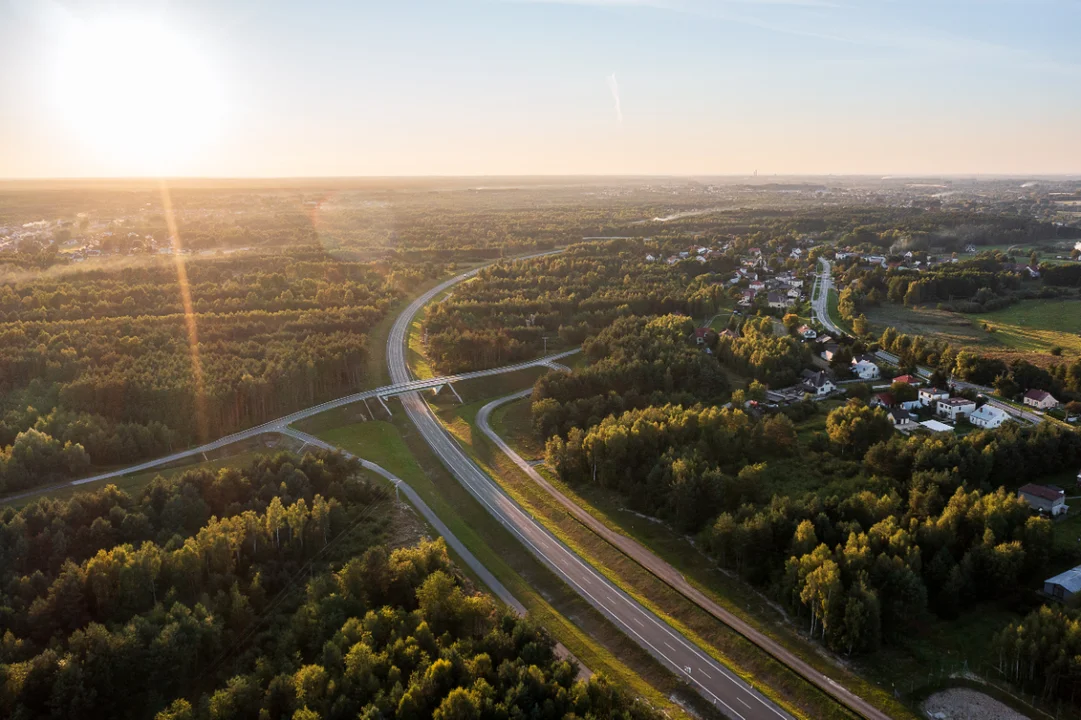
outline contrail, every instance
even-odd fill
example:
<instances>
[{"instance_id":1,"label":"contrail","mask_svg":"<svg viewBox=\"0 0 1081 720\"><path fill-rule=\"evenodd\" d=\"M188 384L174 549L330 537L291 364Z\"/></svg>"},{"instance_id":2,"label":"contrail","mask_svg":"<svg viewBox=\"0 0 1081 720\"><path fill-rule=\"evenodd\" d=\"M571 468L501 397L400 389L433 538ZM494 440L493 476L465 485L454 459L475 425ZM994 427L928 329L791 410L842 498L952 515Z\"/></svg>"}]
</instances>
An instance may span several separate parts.
<instances>
[{"instance_id":1,"label":"contrail","mask_svg":"<svg viewBox=\"0 0 1081 720\"><path fill-rule=\"evenodd\" d=\"M623 125L623 116L621 108L621 103L617 78L614 72L607 77L607 82L614 101L614 106L618 124Z\"/></svg>"}]
</instances>

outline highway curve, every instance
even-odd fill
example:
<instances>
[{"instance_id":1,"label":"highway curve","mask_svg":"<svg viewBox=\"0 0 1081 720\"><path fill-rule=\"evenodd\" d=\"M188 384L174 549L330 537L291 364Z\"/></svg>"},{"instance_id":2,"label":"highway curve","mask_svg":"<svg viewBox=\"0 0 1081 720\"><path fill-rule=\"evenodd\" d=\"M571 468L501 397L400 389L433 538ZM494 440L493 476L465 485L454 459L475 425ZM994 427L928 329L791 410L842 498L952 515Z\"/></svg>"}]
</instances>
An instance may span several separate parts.
<instances>
[{"instance_id":1,"label":"highway curve","mask_svg":"<svg viewBox=\"0 0 1081 720\"><path fill-rule=\"evenodd\" d=\"M401 395L402 403L408 415L428 444L455 478L495 517L535 555L592 605L655 658L682 678L725 715L740 720L774 720L792 717L619 588L568 548L531 517L468 457L446 431L416 391ZM416 299L399 317L392 328L387 347L388 367L392 383L398 385L409 381L410 375L405 358L406 341L413 316L429 301L450 286L473 275L474 270L447 281Z\"/></svg>"},{"instance_id":2,"label":"highway curve","mask_svg":"<svg viewBox=\"0 0 1081 720\"><path fill-rule=\"evenodd\" d=\"M851 710L870 720L890 720L887 715L816 669L772 639L760 632L738 617L729 612L687 581L675 568L633 539L613 530L565 496L505 442L490 426L489 420L491 412L500 405L529 396L533 390L527 389L488 403L477 414L477 424L488 438L539 486L560 503L570 514L596 534L681 594L750 641L806 680Z\"/></svg>"}]
</instances>

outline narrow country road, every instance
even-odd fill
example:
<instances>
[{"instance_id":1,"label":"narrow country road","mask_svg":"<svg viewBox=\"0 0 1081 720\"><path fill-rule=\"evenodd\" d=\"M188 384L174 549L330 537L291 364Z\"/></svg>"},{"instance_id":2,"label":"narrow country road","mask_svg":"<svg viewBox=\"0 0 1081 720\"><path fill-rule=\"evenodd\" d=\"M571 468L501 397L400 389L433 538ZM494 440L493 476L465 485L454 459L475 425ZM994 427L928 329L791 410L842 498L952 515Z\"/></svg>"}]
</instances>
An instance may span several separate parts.
<instances>
[{"instance_id":1,"label":"narrow country road","mask_svg":"<svg viewBox=\"0 0 1081 720\"><path fill-rule=\"evenodd\" d=\"M455 478L495 517L537 557L585 599L637 643L678 676L683 678L698 692L727 716L739 720L772 720L791 717L770 700L738 678L704 651L624 592L566 546L530 516L468 457L444 428L418 393L410 392L400 396L408 416L428 444ZM409 381L410 375L405 356L406 341L413 317L429 301L452 284L474 274L468 273L440 285L416 299L399 317L392 328L387 347L388 367L392 383L400 385Z\"/></svg>"},{"instance_id":2,"label":"narrow country road","mask_svg":"<svg viewBox=\"0 0 1081 720\"><path fill-rule=\"evenodd\" d=\"M503 404L528 397L533 392L530 388L493 401L482 407L475 418L482 432L532 480L561 504L574 518L695 604L734 630L793 671L848 708L869 720L889 720L887 715L816 669L782 646L721 606L687 581L675 568L633 539L613 530L568 498L543 477L533 466L516 452L491 428L489 420L492 411Z\"/></svg>"}]
</instances>

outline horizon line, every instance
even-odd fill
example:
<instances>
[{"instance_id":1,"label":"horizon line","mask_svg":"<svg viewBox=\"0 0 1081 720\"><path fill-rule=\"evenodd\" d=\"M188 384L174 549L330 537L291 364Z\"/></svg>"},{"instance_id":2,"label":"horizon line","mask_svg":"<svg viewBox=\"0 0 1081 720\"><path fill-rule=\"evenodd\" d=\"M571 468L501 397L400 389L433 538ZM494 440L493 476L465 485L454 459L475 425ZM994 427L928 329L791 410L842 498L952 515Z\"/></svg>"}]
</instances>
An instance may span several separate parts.
<instances>
[{"instance_id":1,"label":"horizon line","mask_svg":"<svg viewBox=\"0 0 1081 720\"><path fill-rule=\"evenodd\" d=\"M956 171L934 172L855 172L851 173L785 172L765 174L743 173L558 173L442 174L362 175L159 175L101 176L83 175L61 176L20 176L0 177L0 183L69 182L106 182L231 181L273 181L410 180L487 179L686 179L717 178L734 179L743 178L765 180L772 178L858 178L885 180L939 178L948 179L966 178L1027 179L1081 179L1081 170L1074 172L972 172Z\"/></svg>"}]
</instances>

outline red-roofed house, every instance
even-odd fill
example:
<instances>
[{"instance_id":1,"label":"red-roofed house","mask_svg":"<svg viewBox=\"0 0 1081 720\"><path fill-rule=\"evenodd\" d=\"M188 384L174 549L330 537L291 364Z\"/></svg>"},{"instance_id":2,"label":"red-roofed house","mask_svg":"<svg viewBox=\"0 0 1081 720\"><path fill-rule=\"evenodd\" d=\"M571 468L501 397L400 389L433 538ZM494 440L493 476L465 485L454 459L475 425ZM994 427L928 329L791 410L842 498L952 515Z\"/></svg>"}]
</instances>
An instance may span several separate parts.
<instances>
[{"instance_id":1,"label":"red-roofed house","mask_svg":"<svg viewBox=\"0 0 1081 720\"><path fill-rule=\"evenodd\" d=\"M1042 390L1032 389L1025 393L1024 398L1024 404L1028 406L1035 407L1044 410L1053 409L1060 403L1049 393Z\"/></svg>"},{"instance_id":2,"label":"red-roofed house","mask_svg":"<svg viewBox=\"0 0 1081 720\"><path fill-rule=\"evenodd\" d=\"M903 383L911 385L917 385L921 382L918 378L912 375L907 374L893 378L892 383Z\"/></svg>"},{"instance_id":3,"label":"red-roofed house","mask_svg":"<svg viewBox=\"0 0 1081 720\"><path fill-rule=\"evenodd\" d=\"M877 406L889 409L895 405L895 398L891 392L883 392L877 394L872 397L869 404L873 407Z\"/></svg>"}]
</instances>

